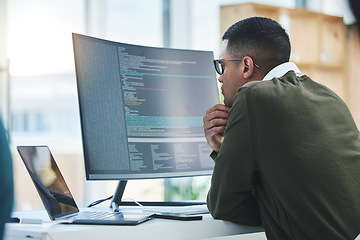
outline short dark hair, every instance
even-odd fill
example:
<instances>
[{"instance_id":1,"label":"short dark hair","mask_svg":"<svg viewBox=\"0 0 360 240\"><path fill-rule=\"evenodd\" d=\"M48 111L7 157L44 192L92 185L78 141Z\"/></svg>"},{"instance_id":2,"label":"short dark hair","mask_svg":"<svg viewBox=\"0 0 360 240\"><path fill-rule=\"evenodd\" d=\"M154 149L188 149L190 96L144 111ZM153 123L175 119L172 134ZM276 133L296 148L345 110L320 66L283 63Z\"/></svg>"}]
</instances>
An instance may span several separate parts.
<instances>
[{"instance_id":1,"label":"short dark hair","mask_svg":"<svg viewBox=\"0 0 360 240\"><path fill-rule=\"evenodd\" d=\"M228 39L227 51L239 58L248 55L254 60L254 62L260 66L259 70L265 74L278 65L289 61L291 49L289 37L284 28L277 22L271 19L263 17L252 17L241 20L235 23L231 26L228 29L223 35L222 40Z\"/></svg>"},{"instance_id":2,"label":"short dark hair","mask_svg":"<svg viewBox=\"0 0 360 240\"><path fill-rule=\"evenodd\" d=\"M360 31L360 4L359 0L349 0L350 8L351 6L352 11L357 23L357 25L359 28Z\"/></svg>"}]
</instances>

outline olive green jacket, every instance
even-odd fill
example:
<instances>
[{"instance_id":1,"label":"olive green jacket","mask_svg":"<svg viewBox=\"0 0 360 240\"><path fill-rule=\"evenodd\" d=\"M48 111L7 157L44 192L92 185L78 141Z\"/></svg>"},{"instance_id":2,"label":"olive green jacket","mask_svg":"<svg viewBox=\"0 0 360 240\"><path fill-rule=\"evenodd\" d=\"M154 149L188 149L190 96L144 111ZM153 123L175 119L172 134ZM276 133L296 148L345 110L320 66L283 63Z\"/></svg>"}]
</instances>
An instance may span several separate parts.
<instances>
[{"instance_id":1,"label":"olive green jacket","mask_svg":"<svg viewBox=\"0 0 360 240\"><path fill-rule=\"evenodd\" d=\"M228 117L228 122L222 145L218 153L212 152L215 165L207 201L210 212L214 218L226 220L245 225L263 225L268 239L307 239L354 239L360 232L360 134L346 105L335 93L324 86L313 81L305 75L298 78L292 70L283 76L267 81L250 82L239 89Z\"/></svg>"}]
</instances>

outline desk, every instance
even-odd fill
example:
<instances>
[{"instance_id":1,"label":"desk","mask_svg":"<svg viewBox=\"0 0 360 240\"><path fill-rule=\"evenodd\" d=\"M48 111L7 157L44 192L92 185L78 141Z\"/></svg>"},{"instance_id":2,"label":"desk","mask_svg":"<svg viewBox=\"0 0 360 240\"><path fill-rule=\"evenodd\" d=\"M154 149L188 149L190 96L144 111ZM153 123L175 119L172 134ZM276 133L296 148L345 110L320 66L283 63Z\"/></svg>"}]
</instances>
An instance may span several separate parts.
<instances>
[{"instance_id":1,"label":"desk","mask_svg":"<svg viewBox=\"0 0 360 240\"><path fill-rule=\"evenodd\" d=\"M260 232L264 230L260 227L243 226L220 220L215 220L208 214L203 215L203 220L199 221L180 221L157 219L156 218L136 226L114 226L92 225L66 225L50 222L45 211L37 211L35 212L18 212L13 215L25 218L40 218L48 220L42 224L30 224L8 223L5 227L5 240L35 239L48 240L55 240L88 239L86 240L97 239L107 240L110 239L121 239L130 240L134 239L165 240L201 239L214 238L242 234ZM266 239L264 238L255 238L258 239Z\"/></svg>"}]
</instances>

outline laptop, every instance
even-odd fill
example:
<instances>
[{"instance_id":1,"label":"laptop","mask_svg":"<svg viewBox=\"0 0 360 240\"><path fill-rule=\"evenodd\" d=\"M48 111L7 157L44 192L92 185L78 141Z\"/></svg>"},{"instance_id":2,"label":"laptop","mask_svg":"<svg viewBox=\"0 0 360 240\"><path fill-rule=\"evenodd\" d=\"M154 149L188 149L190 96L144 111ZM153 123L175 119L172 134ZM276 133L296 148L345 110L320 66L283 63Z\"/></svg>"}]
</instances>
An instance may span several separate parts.
<instances>
[{"instance_id":1,"label":"laptop","mask_svg":"<svg viewBox=\"0 0 360 240\"><path fill-rule=\"evenodd\" d=\"M51 220L60 222L60 223L83 224L116 225L136 225L151 219L153 215L152 213L134 212L119 212L88 210L84 211L80 211L60 171L50 150L47 146L17 146L17 149L34 184L38 192L46 210Z\"/></svg>"}]
</instances>

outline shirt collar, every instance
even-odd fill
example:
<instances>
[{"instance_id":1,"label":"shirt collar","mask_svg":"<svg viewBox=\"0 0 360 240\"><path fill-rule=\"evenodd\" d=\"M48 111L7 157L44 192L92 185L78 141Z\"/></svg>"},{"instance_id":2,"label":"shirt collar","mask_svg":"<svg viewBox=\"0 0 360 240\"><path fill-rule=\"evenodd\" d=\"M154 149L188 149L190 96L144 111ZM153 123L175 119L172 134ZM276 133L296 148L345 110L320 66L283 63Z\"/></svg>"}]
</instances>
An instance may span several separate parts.
<instances>
[{"instance_id":1,"label":"shirt collar","mask_svg":"<svg viewBox=\"0 0 360 240\"><path fill-rule=\"evenodd\" d=\"M303 75L295 63L291 62L288 62L281 64L272 69L271 71L267 73L263 79L263 81L270 80L275 77L280 77L286 74L288 71L293 70L297 76L301 76Z\"/></svg>"}]
</instances>

